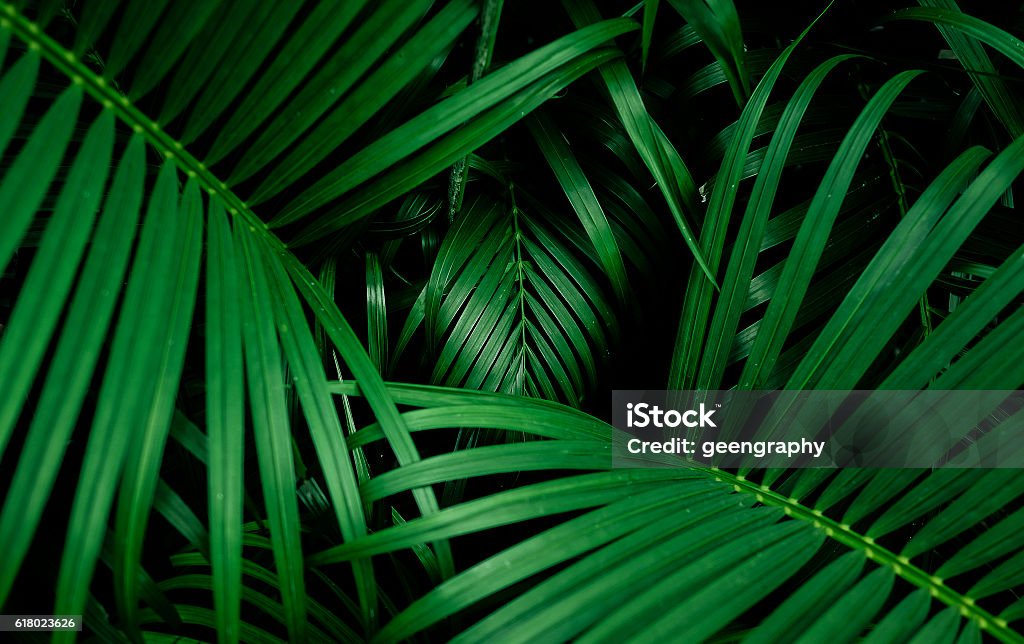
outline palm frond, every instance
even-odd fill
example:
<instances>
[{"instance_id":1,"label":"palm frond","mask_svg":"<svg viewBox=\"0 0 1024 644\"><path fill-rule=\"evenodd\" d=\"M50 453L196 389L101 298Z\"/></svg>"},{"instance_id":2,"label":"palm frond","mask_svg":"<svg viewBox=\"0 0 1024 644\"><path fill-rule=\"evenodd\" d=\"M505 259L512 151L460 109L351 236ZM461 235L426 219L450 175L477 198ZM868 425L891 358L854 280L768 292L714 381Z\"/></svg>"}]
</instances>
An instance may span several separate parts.
<instances>
[{"instance_id":1,"label":"palm frond","mask_svg":"<svg viewBox=\"0 0 1024 644\"><path fill-rule=\"evenodd\" d=\"M607 326L613 318L598 284L578 257L541 223L517 205L514 196L511 206L481 198L468 206L446 239L426 289L425 314L428 333L439 345L433 376L435 382L563 400L576 404L584 394L587 381L593 385L597 367L592 347L607 347Z\"/></svg>"}]
</instances>

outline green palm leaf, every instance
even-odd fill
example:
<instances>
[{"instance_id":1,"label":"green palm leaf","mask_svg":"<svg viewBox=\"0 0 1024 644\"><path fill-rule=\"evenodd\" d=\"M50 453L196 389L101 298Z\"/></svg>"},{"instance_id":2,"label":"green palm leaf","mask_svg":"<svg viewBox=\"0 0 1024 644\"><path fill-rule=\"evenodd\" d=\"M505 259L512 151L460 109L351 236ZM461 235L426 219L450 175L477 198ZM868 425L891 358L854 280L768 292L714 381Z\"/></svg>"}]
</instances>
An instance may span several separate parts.
<instances>
[{"instance_id":1,"label":"green palm leaf","mask_svg":"<svg viewBox=\"0 0 1024 644\"><path fill-rule=\"evenodd\" d=\"M584 375L591 384L597 373L590 343L604 344L606 335L602 318L609 308L584 264L514 202L509 210L505 204L479 200L468 206L444 243L426 291L426 323L429 337L440 339L433 379L438 382L577 402L584 393ZM556 381L562 388L555 392L551 383Z\"/></svg>"}]
</instances>

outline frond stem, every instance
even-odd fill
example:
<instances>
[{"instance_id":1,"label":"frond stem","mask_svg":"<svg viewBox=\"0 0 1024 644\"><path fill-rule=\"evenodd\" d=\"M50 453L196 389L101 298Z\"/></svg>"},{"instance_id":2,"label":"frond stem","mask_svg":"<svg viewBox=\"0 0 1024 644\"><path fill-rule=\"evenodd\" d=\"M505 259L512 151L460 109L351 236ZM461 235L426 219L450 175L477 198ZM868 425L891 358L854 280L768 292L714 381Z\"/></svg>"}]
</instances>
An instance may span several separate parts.
<instances>
[{"instance_id":1,"label":"frond stem","mask_svg":"<svg viewBox=\"0 0 1024 644\"><path fill-rule=\"evenodd\" d=\"M822 511L804 506L797 499L785 496L764 485L756 483L739 474L734 474L712 467L707 473L717 481L731 484L736 492L750 494L761 504L781 508L787 516L809 522L828 537L852 549L863 551L866 557L877 564L888 567L899 577L919 588L928 590L932 597L958 610L962 616L976 622L980 628L1001 641L1020 643L1024 642L1024 638L1009 627L1007 621L988 612L977 605L974 599L951 589L943 580L914 565L908 557L899 555L877 544L872 538L854 531L850 525L840 523L824 515Z\"/></svg>"},{"instance_id":2,"label":"frond stem","mask_svg":"<svg viewBox=\"0 0 1024 644\"><path fill-rule=\"evenodd\" d=\"M514 186L510 183L508 187L511 203L511 211L514 231L517 274L517 281L519 288L520 327L521 335L520 369L525 375L526 367L526 354L527 348L525 302L525 287L523 267L523 256L521 240L521 233L518 219L519 213L514 194Z\"/></svg>"},{"instance_id":3,"label":"frond stem","mask_svg":"<svg viewBox=\"0 0 1024 644\"><path fill-rule=\"evenodd\" d=\"M504 0L484 0L484 7L481 19L480 33L477 40L471 72L467 80L467 87L482 78L490 64L496 38L498 22ZM468 155L456 160L450 171L449 188L449 223L453 222L461 209L465 190L465 185L468 179Z\"/></svg>"},{"instance_id":4,"label":"frond stem","mask_svg":"<svg viewBox=\"0 0 1024 644\"><path fill-rule=\"evenodd\" d=\"M20 14L14 5L0 1L0 28L8 29L32 50L38 51L43 57L105 108L113 110L116 116L135 132L141 134L152 147L166 159L173 161L186 176L196 179L208 194L220 198L231 215L240 216L253 231L259 231L275 249L284 249L287 245L270 231L265 223L234 193L201 162L189 153L180 142L176 140L134 106L127 96L121 93L106 79L95 72L78 57L42 31L37 24Z\"/></svg>"}]
</instances>

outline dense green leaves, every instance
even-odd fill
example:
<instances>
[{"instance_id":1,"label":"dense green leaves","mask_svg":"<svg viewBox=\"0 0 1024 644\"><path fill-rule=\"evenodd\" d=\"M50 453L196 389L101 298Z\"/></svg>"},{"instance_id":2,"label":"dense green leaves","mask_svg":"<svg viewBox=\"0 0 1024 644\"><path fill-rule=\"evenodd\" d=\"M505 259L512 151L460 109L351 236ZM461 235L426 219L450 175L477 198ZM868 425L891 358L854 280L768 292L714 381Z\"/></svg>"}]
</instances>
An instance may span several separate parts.
<instances>
[{"instance_id":1,"label":"dense green leaves","mask_svg":"<svg viewBox=\"0 0 1024 644\"><path fill-rule=\"evenodd\" d=\"M357 154L320 180L292 202L274 221L274 225L282 225L298 219L320 206L350 190L479 114L489 123L488 116L503 117L513 122L522 116L528 103L521 104L518 115L504 116L503 111L485 112L489 108L505 104L514 96L530 97L530 88L546 98L601 60L591 57L583 58L589 51L611 38L634 28L630 21L618 20L594 25L541 48L478 82L406 123ZM581 69L571 65L578 58L592 62ZM460 156L449 152L441 157L449 161ZM484 142L487 138L474 138L474 147ZM462 138L450 137L452 148ZM472 133L473 128L463 127L461 132ZM445 149L434 144L439 154ZM493 126L486 131L494 133Z\"/></svg>"},{"instance_id":2,"label":"dense green leaves","mask_svg":"<svg viewBox=\"0 0 1024 644\"><path fill-rule=\"evenodd\" d=\"M264 249L260 259L270 283L270 289L274 296L274 318L282 346L322 469L324 479L332 500L341 534L347 541L367 534L366 521L359 495L354 466L348 455L341 423L327 387L327 379L298 298L283 266ZM354 567L364 623L371 626L376 616L376 590L369 562L361 561Z\"/></svg>"},{"instance_id":3,"label":"dense green leaves","mask_svg":"<svg viewBox=\"0 0 1024 644\"><path fill-rule=\"evenodd\" d=\"M0 347L0 377L9 384L0 412L0 454L2 454L22 404L28 392L70 288L74 273L83 254L101 197L95 186L105 183L113 142L113 118L105 113L91 128L65 182L64 190L51 218L30 272L24 283L25 294L10 319Z\"/></svg>"},{"instance_id":4,"label":"dense green leaves","mask_svg":"<svg viewBox=\"0 0 1024 644\"><path fill-rule=\"evenodd\" d=\"M676 223L687 245L698 263L711 280L715 279L700 250L690 221L697 195L692 175L672 143L647 111L635 81L624 62L614 60L600 67L600 71L617 114L635 148L657 184ZM566 4L569 14L577 25L591 24L599 20L600 16L592 3L587 0L569 0Z\"/></svg>"},{"instance_id":5,"label":"dense green leaves","mask_svg":"<svg viewBox=\"0 0 1024 644\"><path fill-rule=\"evenodd\" d=\"M0 224L0 267L6 268L34 214L41 203L54 176L69 141L81 101L82 91L77 86L66 90L38 124L27 144L21 151L0 182L0 208L5 214ZM19 115L16 99L12 104L13 109L10 117L16 120ZM31 91L28 83L17 88L23 93ZM0 449L5 442L0 434Z\"/></svg>"},{"instance_id":6,"label":"dense green leaves","mask_svg":"<svg viewBox=\"0 0 1024 644\"><path fill-rule=\"evenodd\" d=\"M2 155L16 129L32 91L39 65L39 59L38 55L30 51L9 68L0 80L0 94L9 97L0 108L0 155Z\"/></svg>"},{"instance_id":7,"label":"dense green leaves","mask_svg":"<svg viewBox=\"0 0 1024 644\"><path fill-rule=\"evenodd\" d=\"M571 637L618 609L635 610L649 607L652 597L643 593L663 578L664 566L687 567L687 558L692 558L691 567L708 564L700 555L714 551L717 544L736 545L733 540L750 532L760 532L764 535L754 545L768 545L779 533L768 528L778 515L762 508L744 510L743 506L724 507L708 503L692 503L689 512L667 512L644 528L595 552L537 586L479 622L460 635L459 641L484 641L500 632L509 637L526 639L544 634L563 639ZM696 574L694 579L698 584L701 577Z\"/></svg>"},{"instance_id":8,"label":"dense green leaves","mask_svg":"<svg viewBox=\"0 0 1024 644\"><path fill-rule=\"evenodd\" d=\"M967 178L976 172L986 153L978 149L968 150L944 171L920 197L862 273L787 383L787 389L809 388L836 389L853 388L881 349L881 340L890 336L916 303L916 295L924 290L963 242L977 221L975 217L987 211L1021 169L1007 161L1020 154L1012 147L995 160L951 209L949 204ZM987 198L973 188L990 185ZM861 319L873 319L870 332L867 325L855 323ZM964 208L960 204L971 204L971 212ZM957 224L958 231L949 224Z\"/></svg>"},{"instance_id":9,"label":"dense green leaves","mask_svg":"<svg viewBox=\"0 0 1024 644\"><path fill-rule=\"evenodd\" d=\"M949 44L971 78L983 98L993 111L1013 139L1024 133L1024 117L1005 82L998 75L997 70L979 42L945 22L937 22L936 27ZM954 0L918 0L923 7L931 7L953 13L960 13Z\"/></svg>"},{"instance_id":10,"label":"dense green leaves","mask_svg":"<svg viewBox=\"0 0 1024 644\"><path fill-rule=\"evenodd\" d=\"M346 2L322 2L308 15L266 70L260 73L257 83L247 95L227 127L219 133L209 157L211 163L223 156L222 151L230 150L257 126L289 93L315 64L335 40L349 25L364 3L359 1ZM234 21L221 19L208 22L209 27L229 30L233 28ZM215 64L214 60L199 60L205 66Z\"/></svg>"},{"instance_id":11,"label":"dense green leaves","mask_svg":"<svg viewBox=\"0 0 1024 644\"><path fill-rule=\"evenodd\" d=\"M755 134L755 130L771 91L791 54L806 33L806 31L780 55L758 85L744 109L718 172L700 237L700 249L711 272L710 278L702 271L692 270L686 290L675 352L669 378L670 387L684 388L692 385L699 362L700 348L703 344L713 291L717 286L715 279L723 253L726 235L742 171L742 162L746 156Z\"/></svg>"},{"instance_id":12,"label":"dense green leaves","mask_svg":"<svg viewBox=\"0 0 1024 644\"><path fill-rule=\"evenodd\" d=\"M154 374L156 387L150 394L150 408L140 431L128 448L126 465L119 492L115 526L115 584L120 585L121 613L129 624L134 624L139 591L137 587L145 529L159 479L159 468L169 430L195 303L202 247L202 205L196 181L190 181L186 186L175 211L169 216L177 220L177 236L171 236L167 244L178 263L170 265L167 276L169 288L156 284L164 292L173 293L173 298L166 310L166 328L156 328L166 340L161 343L157 338L137 337L137 341L151 341L162 349Z\"/></svg>"},{"instance_id":13,"label":"dense green leaves","mask_svg":"<svg viewBox=\"0 0 1024 644\"><path fill-rule=\"evenodd\" d=\"M950 315L943 324L890 373L880 387L892 389L919 387L927 383L928 375L936 373L950 363L960 350L1024 290L1024 247L1020 247Z\"/></svg>"},{"instance_id":14,"label":"dense green leaves","mask_svg":"<svg viewBox=\"0 0 1024 644\"><path fill-rule=\"evenodd\" d=\"M475 14L475 9L468 1L451 3L361 84L284 159L275 173L262 184L252 198L257 202L275 194L306 172L344 141L435 58L449 48ZM367 66L372 64L374 55L383 52L424 7L392 2L381 6L352 39L331 59L345 71L344 76L328 66L319 70L313 84L307 85L292 105L285 108L302 115L304 120L298 124L290 121L264 132L255 143L257 152L248 156L233 172L232 183L246 178L284 150L307 127L312 126L329 105L308 105L301 102L331 100L343 96L362 70L352 65L352 58ZM329 90L315 84L329 84Z\"/></svg>"},{"instance_id":15,"label":"dense green leaves","mask_svg":"<svg viewBox=\"0 0 1024 644\"><path fill-rule=\"evenodd\" d=\"M801 628L802 624L814 620L815 616L825 612L842 594L863 570L864 560L858 553L849 553L817 573L796 592L788 598L766 618L755 632L745 640L750 644L758 644L775 641Z\"/></svg>"},{"instance_id":16,"label":"dense green leaves","mask_svg":"<svg viewBox=\"0 0 1024 644\"><path fill-rule=\"evenodd\" d=\"M572 205L595 249L598 258L605 272L609 277L619 300L624 303L627 299L626 270L613 231L592 187L571 150L570 146L551 121L542 115L529 120L530 128L541 150Z\"/></svg>"},{"instance_id":17,"label":"dense green leaves","mask_svg":"<svg viewBox=\"0 0 1024 644\"><path fill-rule=\"evenodd\" d=\"M719 298L712 319L701 362L697 387L704 389L713 389L719 385L728 360L727 353L731 347L740 317L748 304L749 296L756 289L751 280L759 253L766 248L765 237L771 211L785 164L798 127L808 108L810 100L827 76L837 66L851 57L839 56L823 62L804 79L787 104L766 152L756 179L733 246ZM695 366L686 367L680 349L690 353L695 349L694 344L686 343L680 348L677 340L677 352L674 358L674 368L670 375L670 383L677 385L683 382L680 371L685 368L694 370ZM680 336L699 336L700 328L689 330L680 327Z\"/></svg>"},{"instance_id":18,"label":"dense green leaves","mask_svg":"<svg viewBox=\"0 0 1024 644\"><path fill-rule=\"evenodd\" d=\"M737 103L742 105L749 94L749 77L744 60L745 51L739 18L734 3L730 0L669 0L669 4L679 12L711 51L719 62L727 78Z\"/></svg>"},{"instance_id":19,"label":"dense green leaves","mask_svg":"<svg viewBox=\"0 0 1024 644\"><path fill-rule=\"evenodd\" d=\"M293 493L295 474L280 352L272 305L270 286L260 241L244 226L237 226L234 231L236 254L241 259L242 270L238 271L240 296L242 302L243 338L249 395L253 416L253 430L273 549L289 634L295 640L305 637L306 599L297 499Z\"/></svg>"},{"instance_id":20,"label":"dense green leaves","mask_svg":"<svg viewBox=\"0 0 1024 644\"><path fill-rule=\"evenodd\" d=\"M803 8L781 21L727 0L644 2L608 21L589 0L546 6L473 2L45 2L0 4L0 253L4 296L0 298L0 479L0 607L6 612L83 613L88 634L103 640L315 641L652 639L780 641L1020 641L1024 479L1017 470L814 470L735 473L700 469L612 469L606 398L610 387L660 387L671 358L670 385L694 388L1008 389L1024 385L1024 241L1013 201L1024 157L1017 83L1024 59L1016 25L989 25L946 0L922 0L916 9L878 0L881 30L824 14L821 38ZM938 29L960 65L935 64L932 49L897 42L915 30ZM988 46L1017 66L990 59Z\"/></svg>"},{"instance_id":21,"label":"dense green leaves","mask_svg":"<svg viewBox=\"0 0 1024 644\"><path fill-rule=\"evenodd\" d=\"M921 72L907 71L899 74L886 83L871 100L846 135L816 192L779 279L778 292L786 294L784 298L774 298L769 306L739 382L739 388L755 388L765 381L774 366L806 292L836 216L872 133L888 108L900 92Z\"/></svg>"},{"instance_id":22,"label":"dense green leaves","mask_svg":"<svg viewBox=\"0 0 1024 644\"><path fill-rule=\"evenodd\" d=\"M0 602L6 597L40 519L43 509L59 471L68 439L72 432L97 362L114 309L117 293L127 265L142 200L143 144L141 138L134 137L129 145L118 167L66 318L65 323L40 400L38 411L32 421L0 519L0 539L9 558L0 581Z\"/></svg>"},{"instance_id":23,"label":"dense green leaves","mask_svg":"<svg viewBox=\"0 0 1024 644\"><path fill-rule=\"evenodd\" d=\"M115 331L106 373L100 392L69 523L67 538L58 579L56 610L77 614L84 608L88 588L102 541L103 531L121 471L137 438L122 430L125 426L148 428L157 435L167 430L182 366L180 357L191 320L195 279L189 275L198 272L196 246L201 243L201 223L197 222L198 212L190 217L179 215L176 168L168 162L162 169L147 209L135 262ZM116 550L119 556L132 556L127 538L119 535ZM134 567L121 573L122 583L133 584L137 578ZM132 378L133 368L143 368L155 378ZM121 595L129 602L134 594L129 586ZM191 285L191 296L188 286L177 291L178 280Z\"/></svg>"}]
</instances>

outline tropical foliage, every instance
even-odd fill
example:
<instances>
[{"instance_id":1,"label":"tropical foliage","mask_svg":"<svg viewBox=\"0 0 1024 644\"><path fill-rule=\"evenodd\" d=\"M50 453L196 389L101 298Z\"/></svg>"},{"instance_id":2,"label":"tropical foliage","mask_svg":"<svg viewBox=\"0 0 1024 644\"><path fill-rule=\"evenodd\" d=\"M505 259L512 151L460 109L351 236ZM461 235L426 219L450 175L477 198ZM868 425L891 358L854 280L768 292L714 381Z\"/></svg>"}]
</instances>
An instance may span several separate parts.
<instances>
[{"instance_id":1,"label":"tropical foliage","mask_svg":"<svg viewBox=\"0 0 1024 644\"><path fill-rule=\"evenodd\" d=\"M85 635L104 641L620 640L729 641L1019 641L1024 611L1024 476L1018 470L611 470L607 401L612 388L745 389L1015 389L1024 384L1024 227L1013 203L1024 161L1021 23L1014 3L957 4L952 0L772 4L723 0L647 0L635 6L579 0L550 3L483 1L7 0L0 2L0 383L0 609L6 614L84 614Z\"/></svg>"}]
</instances>

